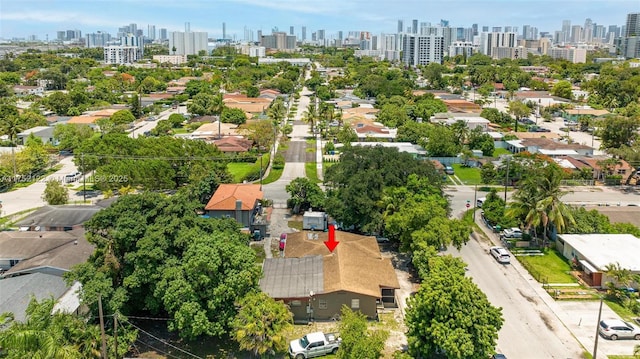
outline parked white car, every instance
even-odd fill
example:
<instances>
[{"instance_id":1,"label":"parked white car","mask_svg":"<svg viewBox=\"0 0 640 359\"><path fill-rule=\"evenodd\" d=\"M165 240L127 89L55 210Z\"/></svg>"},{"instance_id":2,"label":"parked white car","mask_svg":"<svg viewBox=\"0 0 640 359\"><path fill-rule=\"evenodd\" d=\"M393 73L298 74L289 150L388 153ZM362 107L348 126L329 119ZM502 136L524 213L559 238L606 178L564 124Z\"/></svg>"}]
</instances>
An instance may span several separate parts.
<instances>
[{"instance_id":1,"label":"parked white car","mask_svg":"<svg viewBox=\"0 0 640 359\"><path fill-rule=\"evenodd\" d=\"M490 248L490 254L500 263L505 264L509 264L510 262L510 255L508 251L501 247L495 246Z\"/></svg>"},{"instance_id":2,"label":"parked white car","mask_svg":"<svg viewBox=\"0 0 640 359\"><path fill-rule=\"evenodd\" d=\"M509 228L505 229L502 233L502 236L506 238L522 238L522 231L518 228L514 228Z\"/></svg>"}]
</instances>

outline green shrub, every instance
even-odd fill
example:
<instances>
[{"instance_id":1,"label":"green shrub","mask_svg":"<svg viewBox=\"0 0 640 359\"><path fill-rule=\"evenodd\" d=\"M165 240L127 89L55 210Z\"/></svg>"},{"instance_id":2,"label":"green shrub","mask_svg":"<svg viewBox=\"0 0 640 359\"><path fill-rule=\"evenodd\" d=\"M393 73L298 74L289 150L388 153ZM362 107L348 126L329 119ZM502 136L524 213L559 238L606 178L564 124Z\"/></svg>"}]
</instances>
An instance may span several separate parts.
<instances>
[{"instance_id":1,"label":"green shrub","mask_svg":"<svg viewBox=\"0 0 640 359\"><path fill-rule=\"evenodd\" d=\"M280 153L278 153L274 159L272 166L272 168L277 170L282 169L284 168L285 162L284 156Z\"/></svg>"}]
</instances>

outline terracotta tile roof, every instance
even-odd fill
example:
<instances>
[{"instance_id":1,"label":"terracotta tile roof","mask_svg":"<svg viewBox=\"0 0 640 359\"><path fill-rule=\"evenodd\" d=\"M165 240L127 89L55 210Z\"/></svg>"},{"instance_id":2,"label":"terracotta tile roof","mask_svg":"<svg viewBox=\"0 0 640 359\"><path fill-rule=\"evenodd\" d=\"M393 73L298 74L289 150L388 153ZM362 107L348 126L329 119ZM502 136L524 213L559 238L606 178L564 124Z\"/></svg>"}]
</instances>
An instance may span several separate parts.
<instances>
[{"instance_id":1,"label":"terracotta tile roof","mask_svg":"<svg viewBox=\"0 0 640 359\"><path fill-rule=\"evenodd\" d=\"M242 210L252 210L256 201L263 199L263 193L260 189L260 184L221 184L218 188L205 207L205 210L236 210L236 201L242 201Z\"/></svg>"},{"instance_id":2,"label":"terracotta tile roof","mask_svg":"<svg viewBox=\"0 0 640 359\"><path fill-rule=\"evenodd\" d=\"M603 110L593 109L568 109L564 111L570 115L586 115L601 116L605 115L610 114L610 112L606 110L602 109Z\"/></svg>"},{"instance_id":3,"label":"terracotta tile roof","mask_svg":"<svg viewBox=\"0 0 640 359\"><path fill-rule=\"evenodd\" d=\"M328 232L303 232L289 233L284 255L288 258L300 258L308 256L322 255L324 259L323 271L324 283L324 293L328 293L340 291L347 291L379 298L381 294L381 288L400 288L398 280L390 260L381 256L378 245L374 237L357 235L349 232L336 231L336 240L340 243L331 254L323 242L328 239ZM314 239L308 239L310 234Z\"/></svg>"},{"instance_id":4,"label":"terracotta tile roof","mask_svg":"<svg viewBox=\"0 0 640 359\"><path fill-rule=\"evenodd\" d=\"M366 107L357 107L353 108L345 109L343 111L343 115L347 113L366 114L371 114L379 112L379 109Z\"/></svg>"},{"instance_id":5,"label":"terracotta tile roof","mask_svg":"<svg viewBox=\"0 0 640 359\"><path fill-rule=\"evenodd\" d=\"M267 110L270 104L266 103L242 103L230 102L226 102L225 105L229 108L236 108L240 109L245 112L248 113L254 114L255 113L260 113Z\"/></svg>"},{"instance_id":6,"label":"terracotta tile roof","mask_svg":"<svg viewBox=\"0 0 640 359\"><path fill-rule=\"evenodd\" d=\"M97 120L105 118L102 116L88 116L84 115L86 116L75 116L70 119L66 122L69 124L94 124Z\"/></svg>"},{"instance_id":7,"label":"terracotta tile roof","mask_svg":"<svg viewBox=\"0 0 640 359\"><path fill-rule=\"evenodd\" d=\"M122 109L104 109L102 110L101 110L90 113L90 116L103 117L110 117L115 113L121 110Z\"/></svg>"},{"instance_id":8,"label":"terracotta tile roof","mask_svg":"<svg viewBox=\"0 0 640 359\"><path fill-rule=\"evenodd\" d=\"M237 125L228 123L223 123L219 124L218 121L208 123L204 123L193 132L191 134L195 136L204 135L211 135L218 136L219 134L223 136L235 136L239 135L239 130Z\"/></svg>"},{"instance_id":9,"label":"terracotta tile roof","mask_svg":"<svg viewBox=\"0 0 640 359\"><path fill-rule=\"evenodd\" d=\"M223 97L223 102L228 103L236 103L234 102L243 103L253 103L270 104L273 100L269 98L255 97L256 98L248 97L244 94L236 93L232 93L230 94L225 94Z\"/></svg>"},{"instance_id":10,"label":"terracotta tile roof","mask_svg":"<svg viewBox=\"0 0 640 359\"><path fill-rule=\"evenodd\" d=\"M580 161L577 159L570 156L560 156L556 158L559 160L564 160L568 161L568 162L579 170L583 169L584 168L591 168L591 166L590 166L584 162Z\"/></svg>"},{"instance_id":11,"label":"terracotta tile roof","mask_svg":"<svg viewBox=\"0 0 640 359\"><path fill-rule=\"evenodd\" d=\"M371 124L363 124L359 122L360 123L356 123L354 128L356 132L361 134L372 133L385 134L389 134L389 129L385 127L378 126Z\"/></svg>"}]
</instances>

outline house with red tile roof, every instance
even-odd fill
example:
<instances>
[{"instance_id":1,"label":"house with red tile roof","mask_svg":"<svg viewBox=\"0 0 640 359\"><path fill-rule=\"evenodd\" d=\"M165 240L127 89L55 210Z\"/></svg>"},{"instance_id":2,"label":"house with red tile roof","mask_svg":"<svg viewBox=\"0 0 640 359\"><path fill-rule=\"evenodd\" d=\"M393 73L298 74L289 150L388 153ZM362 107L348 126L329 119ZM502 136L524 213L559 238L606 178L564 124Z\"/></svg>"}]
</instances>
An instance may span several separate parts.
<instances>
[{"instance_id":1,"label":"house with red tile roof","mask_svg":"<svg viewBox=\"0 0 640 359\"><path fill-rule=\"evenodd\" d=\"M213 143L219 150L225 153L229 153L234 154L247 152L251 149L252 145L252 141L241 137L228 136L217 140L214 140Z\"/></svg>"},{"instance_id":2,"label":"house with red tile roof","mask_svg":"<svg viewBox=\"0 0 640 359\"><path fill-rule=\"evenodd\" d=\"M262 235L266 234L266 221L263 216L261 202L264 197L260 184L221 184L217 189L205 207L206 215L212 218L233 218L245 228L249 229L252 234L255 230L259 230Z\"/></svg>"}]
</instances>

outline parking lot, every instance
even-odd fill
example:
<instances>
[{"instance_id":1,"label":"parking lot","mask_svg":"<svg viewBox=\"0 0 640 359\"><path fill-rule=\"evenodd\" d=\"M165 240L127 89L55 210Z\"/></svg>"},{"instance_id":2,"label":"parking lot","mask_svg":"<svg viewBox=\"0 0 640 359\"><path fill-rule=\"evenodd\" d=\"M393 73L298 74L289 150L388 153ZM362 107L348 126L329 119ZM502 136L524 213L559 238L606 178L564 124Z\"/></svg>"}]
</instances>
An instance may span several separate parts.
<instances>
[{"instance_id":1,"label":"parking lot","mask_svg":"<svg viewBox=\"0 0 640 359\"><path fill-rule=\"evenodd\" d=\"M556 301L563 312L563 316L562 321L579 341L589 352L593 351L596 333L599 305L599 301ZM640 344L640 341L632 340L621 340L614 341L606 339L600 336L598 343L598 358L604 358L608 355L633 355L634 346ZM621 319L604 303L602 310L602 319ZM639 327L638 323L631 323Z\"/></svg>"}]
</instances>

